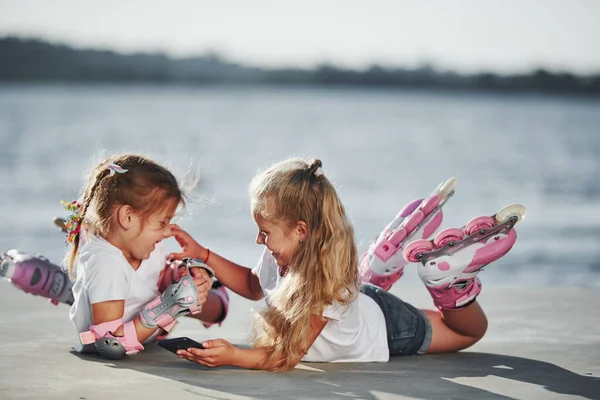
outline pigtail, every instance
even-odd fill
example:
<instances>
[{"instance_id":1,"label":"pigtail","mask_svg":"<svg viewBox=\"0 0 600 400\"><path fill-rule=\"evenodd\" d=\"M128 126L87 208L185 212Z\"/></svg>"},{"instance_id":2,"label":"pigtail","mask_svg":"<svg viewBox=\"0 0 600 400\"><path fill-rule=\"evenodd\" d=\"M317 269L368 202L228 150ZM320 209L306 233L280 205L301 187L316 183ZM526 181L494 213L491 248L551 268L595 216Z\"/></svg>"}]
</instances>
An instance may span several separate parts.
<instances>
[{"instance_id":1,"label":"pigtail","mask_svg":"<svg viewBox=\"0 0 600 400\"><path fill-rule=\"evenodd\" d=\"M89 208L93 199L95 191L106 174L105 171L102 171L97 174L94 182L90 189L85 191L81 204L81 209L79 217L79 225L82 226ZM65 259L68 269L69 277L73 280L73 269L76 262L79 250L80 241L82 230L80 229L79 233L73 237L70 248L66 255Z\"/></svg>"},{"instance_id":2,"label":"pigtail","mask_svg":"<svg viewBox=\"0 0 600 400\"><path fill-rule=\"evenodd\" d=\"M314 175L317 177L323 175L321 170L320 172L319 170L322 166L322 161L318 159L312 159L312 160L308 162L308 165L307 170L310 175Z\"/></svg>"}]
</instances>

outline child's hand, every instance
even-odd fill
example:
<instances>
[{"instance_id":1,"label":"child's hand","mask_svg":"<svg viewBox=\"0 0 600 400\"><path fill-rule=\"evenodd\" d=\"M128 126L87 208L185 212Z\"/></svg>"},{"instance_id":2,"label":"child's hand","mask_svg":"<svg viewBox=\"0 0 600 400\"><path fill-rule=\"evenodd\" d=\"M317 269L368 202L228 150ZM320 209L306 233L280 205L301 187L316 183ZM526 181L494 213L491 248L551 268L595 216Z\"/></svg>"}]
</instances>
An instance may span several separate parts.
<instances>
[{"instance_id":1,"label":"child's hand","mask_svg":"<svg viewBox=\"0 0 600 400\"><path fill-rule=\"evenodd\" d=\"M217 339L203 342L204 349L190 348L186 350L178 350L177 353L180 357L207 367L218 367L232 364L235 358L235 354L238 349L224 339Z\"/></svg>"},{"instance_id":2,"label":"child's hand","mask_svg":"<svg viewBox=\"0 0 600 400\"><path fill-rule=\"evenodd\" d=\"M183 263L180 261L175 261L173 262L166 262L165 266L159 275L158 284L158 288L160 293L164 292L168 286L177 281L182 277L181 270L185 270L178 267Z\"/></svg>"},{"instance_id":3,"label":"child's hand","mask_svg":"<svg viewBox=\"0 0 600 400\"><path fill-rule=\"evenodd\" d=\"M212 280L206 269L197 267L195 268L191 268L190 272L192 276L198 292L198 306L202 306L206 301L210 290L212 286Z\"/></svg>"},{"instance_id":4,"label":"child's hand","mask_svg":"<svg viewBox=\"0 0 600 400\"><path fill-rule=\"evenodd\" d=\"M177 225L175 224L171 224L165 238L174 237L181 247L183 251L179 253L172 253L168 255L168 259L176 259L181 260L186 257L193 258L197 258L201 260L205 260L207 255L208 250L199 244L186 232Z\"/></svg>"}]
</instances>

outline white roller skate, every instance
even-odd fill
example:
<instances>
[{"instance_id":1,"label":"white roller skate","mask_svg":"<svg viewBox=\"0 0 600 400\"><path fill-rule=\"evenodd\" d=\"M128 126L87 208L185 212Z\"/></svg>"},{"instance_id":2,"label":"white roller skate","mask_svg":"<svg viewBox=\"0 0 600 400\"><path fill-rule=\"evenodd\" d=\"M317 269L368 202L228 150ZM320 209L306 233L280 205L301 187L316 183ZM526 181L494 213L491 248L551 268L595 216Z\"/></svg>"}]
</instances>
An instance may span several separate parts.
<instances>
[{"instance_id":1,"label":"white roller skate","mask_svg":"<svg viewBox=\"0 0 600 400\"><path fill-rule=\"evenodd\" d=\"M370 283L387 290L403 275L404 267L407 263L403 257L401 251L406 244L417 238L428 238L437 230L443 219L442 207L453 194L457 182L456 178L450 178L440 184L434 192L427 198L414 201L406 205L386 227L371 245L361 259L359 267L360 278L363 283Z\"/></svg>"},{"instance_id":2,"label":"white roller skate","mask_svg":"<svg viewBox=\"0 0 600 400\"><path fill-rule=\"evenodd\" d=\"M435 304L439 309L454 309L463 307L473 302L481 290L481 284L477 276L478 272L486 265L504 256L514 246L517 236L514 225L522 220L525 216L525 206L515 204L505 207L492 216L482 216L474 218L462 228L448 228L439 232L433 240L417 240L410 243L403 249L403 255L407 262L420 262L417 272L432 296Z\"/></svg>"}]
</instances>

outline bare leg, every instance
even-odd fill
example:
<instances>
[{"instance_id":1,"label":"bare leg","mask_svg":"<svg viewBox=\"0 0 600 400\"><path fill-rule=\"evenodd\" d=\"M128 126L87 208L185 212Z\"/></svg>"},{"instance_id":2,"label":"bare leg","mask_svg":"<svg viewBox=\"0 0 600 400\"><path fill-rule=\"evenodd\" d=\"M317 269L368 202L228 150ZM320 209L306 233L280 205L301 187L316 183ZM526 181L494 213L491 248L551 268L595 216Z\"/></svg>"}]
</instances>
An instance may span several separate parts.
<instances>
[{"instance_id":1,"label":"bare leg","mask_svg":"<svg viewBox=\"0 0 600 400\"><path fill-rule=\"evenodd\" d=\"M429 310L423 310L431 322L432 328L432 341L427 353L438 353L455 352L470 347L483 337L487 329L488 324L486 316L477 301L465 307L453 310L445 310L441 312Z\"/></svg>"}]
</instances>

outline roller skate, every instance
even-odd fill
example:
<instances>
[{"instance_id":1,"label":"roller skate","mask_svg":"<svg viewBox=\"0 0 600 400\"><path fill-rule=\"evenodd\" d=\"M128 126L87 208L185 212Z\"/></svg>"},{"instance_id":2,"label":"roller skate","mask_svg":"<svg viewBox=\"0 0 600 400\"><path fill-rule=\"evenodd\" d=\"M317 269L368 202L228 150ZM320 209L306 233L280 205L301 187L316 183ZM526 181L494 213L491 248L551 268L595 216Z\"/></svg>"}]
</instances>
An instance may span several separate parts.
<instances>
[{"instance_id":1,"label":"roller skate","mask_svg":"<svg viewBox=\"0 0 600 400\"><path fill-rule=\"evenodd\" d=\"M439 232L433 240L417 240L410 243L403 249L403 256L407 262L419 262L418 273L432 296L435 304L440 310L451 310L466 306L473 302L481 290L481 283L477 277L482 268L505 255L514 246L517 236L514 226L525 217L525 207L517 204L504 207L493 216L482 216L474 218L462 228L448 228Z\"/></svg>"},{"instance_id":2,"label":"roller skate","mask_svg":"<svg viewBox=\"0 0 600 400\"><path fill-rule=\"evenodd\" d=\"M361 282L373 284L387 291L403 275L404 267L407 263L402 255L402 250L405 245L415 239L427 238L431 236L441 224L443 218L442 207L454 193L454 188L457 182L456 178L450 178L440 184L436 190L427 198L416 200L406 205L386 227L369 248L362 258L359 267Z\"/></svg>"},{"instance_id":3,"label":"roller skate","mask_svg":"<svg viewBox=\"0 0 600 400\"><path fill-rule=\"evenodd\" d=\"M51 262L42 256L35 256L13 249L4 254L0 254L0 276L10 280L13 285L27 293L49 298L53 304L64 303L69 305L73 304L74 300L71 288L72 284L66 271Z\"/></svg>"}]
</instances>

